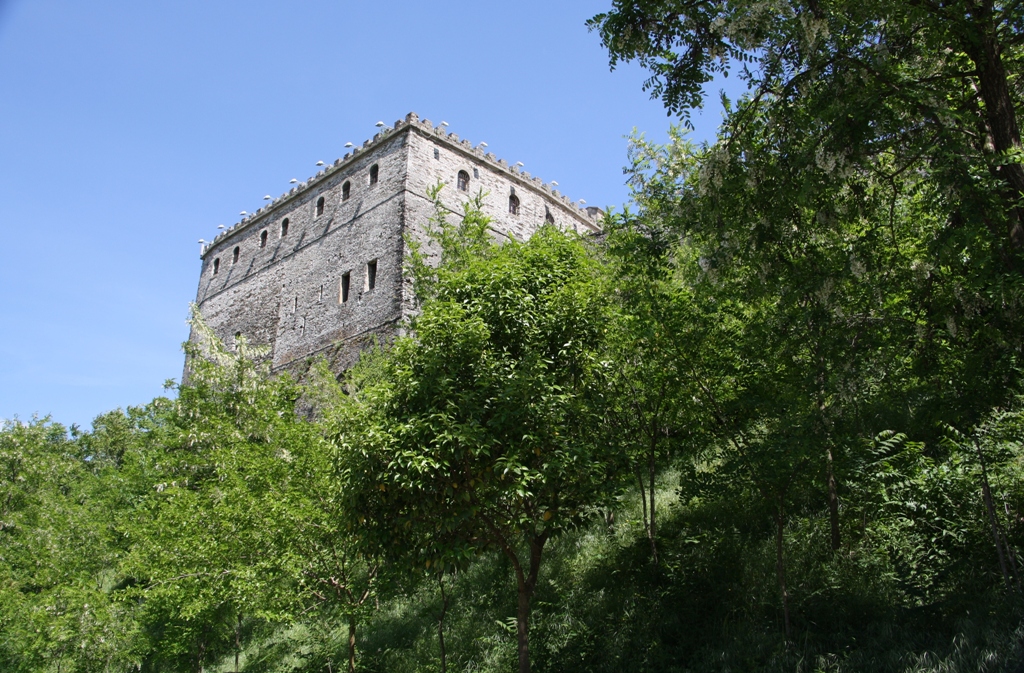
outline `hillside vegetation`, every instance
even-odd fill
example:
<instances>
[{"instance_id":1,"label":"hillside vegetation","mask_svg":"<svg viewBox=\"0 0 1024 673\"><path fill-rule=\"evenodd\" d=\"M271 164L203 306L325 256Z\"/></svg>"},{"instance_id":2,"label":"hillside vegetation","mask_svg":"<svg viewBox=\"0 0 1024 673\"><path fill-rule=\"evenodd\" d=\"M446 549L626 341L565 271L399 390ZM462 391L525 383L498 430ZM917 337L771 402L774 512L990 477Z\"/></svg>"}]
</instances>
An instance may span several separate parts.
<instances>
[{"instance_id":1,"label":"hillside vegetation","mask_svg":"<svg viewBox=\"0 0 1024 673\"><path fill-rule=\"evenodd\" d=\"M0 669L19 672L608 671L1024 671L1024 416L1020 368L1024 339L1024 171L1016 111L1020 108L1021 4L981 2L617 2L591 21L615 63L637 59L652 75L646 86L684 121L661 146L636 135L630 144L631 209L606 216L603 236L585 239L547 226L526 242L494 243L476 199L455 219L437 203L428 246L411 243L407 265L420 309L406 336L372 348L339 380L315 361L300 379L268 375L267 353L243 340L224 345L195 317L187 383L145 406L101 415L88 431L43 419L7 422L0 431ZM702 102L702 84L722 69L746 78L751 94L730 102L717 142L696 147L685 138L686 111Z\"/></svg>"}]
</instances>

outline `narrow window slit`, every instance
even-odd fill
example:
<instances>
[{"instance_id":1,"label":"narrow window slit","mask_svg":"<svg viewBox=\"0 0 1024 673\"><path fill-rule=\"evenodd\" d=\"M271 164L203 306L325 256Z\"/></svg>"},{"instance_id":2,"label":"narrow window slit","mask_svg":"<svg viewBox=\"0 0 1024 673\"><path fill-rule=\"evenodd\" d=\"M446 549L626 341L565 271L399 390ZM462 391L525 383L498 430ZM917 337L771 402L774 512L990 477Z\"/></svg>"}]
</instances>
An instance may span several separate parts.
<instances>
[{"instance_id":1,"label":"narrow window slit","mask_svg":"<svg viewBox=\"0 0 1024 673\"><path fill-rule=\"evenodd\" d=\"M375 285L377 270L377 260L373 260L367 263L366 272L366 291L370 291L374 289Z\"/></svg>"}]
</instances>

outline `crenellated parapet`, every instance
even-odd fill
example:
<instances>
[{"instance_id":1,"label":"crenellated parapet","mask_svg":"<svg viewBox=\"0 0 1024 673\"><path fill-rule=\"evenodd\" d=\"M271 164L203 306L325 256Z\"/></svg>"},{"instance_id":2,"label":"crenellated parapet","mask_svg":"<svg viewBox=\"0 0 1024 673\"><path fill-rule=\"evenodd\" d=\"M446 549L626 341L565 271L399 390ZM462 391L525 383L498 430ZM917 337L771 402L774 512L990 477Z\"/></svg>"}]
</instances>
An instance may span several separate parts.
<instances>
[{"instance_id":1,"label":"crenellated parapet","mask_svg":"<svg viewBox=\"0 0 1024 673\"><path fill-rule=\"evenodd\" d=\"M518 165L499 158L493 152L486 152L480 144L475 144L440 125L435 126L429 119L422 119L414 112L410 112L402 119L396 120L392 126L383 128L378 133L305 180L300 182L251 213L245 212L241 219L220 232L213 240L205 243L200 254L202 259L212 250L222 245L224 241L254 227L264 226L264 222L287 208L292 201L302 197L336 175L347 171L368 154L405 133L413 132L486 165L503 174L516 185L543 195L546 200L559 203L588 231L599 232L602 212L595 207L584 208L560 192L555 183L548 183L524 170Z\"/></svg>"}]
</instances>

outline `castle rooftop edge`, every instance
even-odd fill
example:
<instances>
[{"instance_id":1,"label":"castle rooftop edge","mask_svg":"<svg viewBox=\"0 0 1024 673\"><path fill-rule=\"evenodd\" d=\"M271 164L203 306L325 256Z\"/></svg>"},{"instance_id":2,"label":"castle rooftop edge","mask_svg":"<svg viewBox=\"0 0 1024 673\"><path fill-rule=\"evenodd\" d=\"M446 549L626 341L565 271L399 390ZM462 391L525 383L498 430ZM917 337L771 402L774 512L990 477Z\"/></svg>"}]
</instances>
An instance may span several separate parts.
<instances>
[{"instance_id":1,"label":"castle rooftop edge","mask_svg":"<svg viewBox=\"0 0 1024 673\"><path fill-rule=\"evenodd\" d=\"M269 217L274 212L336 172L363 156L365 152L383 144L398 136L400 132L418 131L426 137L444 141L450 148L485 161L506 172L523 186L546 193L572 210L595 231L599 231L598 218L586 209L581 207L547 183L503 159L499 159L492 153L483 151L479 145L475 147L468 139L460 139L458 134L446 132L444 126L434 126L429 119L420 120L416 112L409 112L403 119L397 120L392 127L386 127L369 139L312 176L225 229L212 240L204 244L200 253L201 260L214 247L233 235L241 232Z\"/></svg>"}]
</instances>

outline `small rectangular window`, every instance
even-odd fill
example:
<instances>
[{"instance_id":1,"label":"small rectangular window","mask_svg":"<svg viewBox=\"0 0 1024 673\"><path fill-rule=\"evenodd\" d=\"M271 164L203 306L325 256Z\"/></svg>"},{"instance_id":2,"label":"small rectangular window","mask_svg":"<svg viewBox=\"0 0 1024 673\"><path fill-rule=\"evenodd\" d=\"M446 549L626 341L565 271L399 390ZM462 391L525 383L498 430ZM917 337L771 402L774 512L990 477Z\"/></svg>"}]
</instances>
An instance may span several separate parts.
<instances>
[{"instance_id":1,"label":"small rectangular window","mask_svg":"<svg viewBox=\"0 0 1024 673\"><path fill-rule=\"evenodd\" d=\"M435 160L439 159L439 151L436 147L433 152L434 152L434 156Z\"/></svg>"},{"instance_id":2,"label":"small rectangular window","mask_svg":"<svg viewBox=\"0 0 1024 673\"><path fill-rule=\"evenodd\" d=\"M340 292L339 303L344 303L348 301L350 284L350 273L347 272L342 275Z\"/></svg>"},{"instance_id":3,"label":"small rectangular window","mask_svg":"<svg viewBox=\"0 0 1024 673\"><path fill-rule=\"evenodd\" d=\"M366 276L366 291L374 290L375 285L376 276L377 270L377 260L373 260L367 263Z\"/></svg>"},{"instance_id":4,"label":"small rectangular window","mask_svg":"<svg viewBox=\"0 0 1024 673\"><path fill-rule=\"evenodd\" d=\"M479 178L479 172L478 168L473 168L473 176L475 179Z\"/></svg>"}]
</instances>

